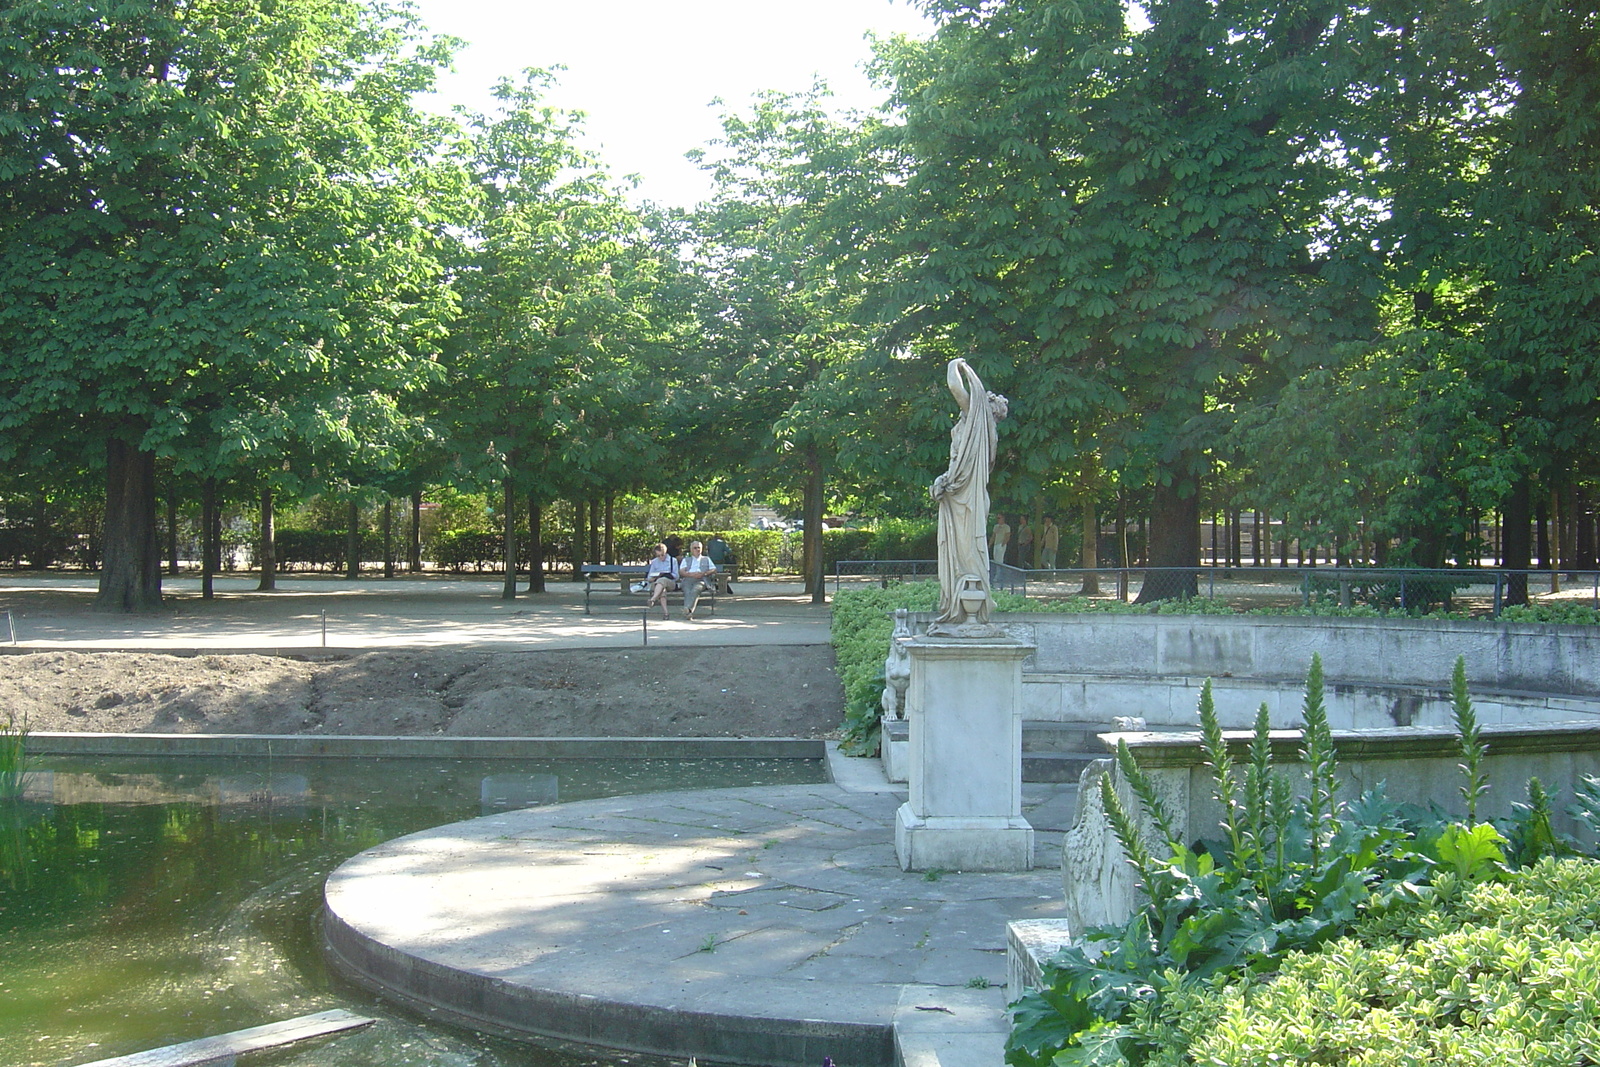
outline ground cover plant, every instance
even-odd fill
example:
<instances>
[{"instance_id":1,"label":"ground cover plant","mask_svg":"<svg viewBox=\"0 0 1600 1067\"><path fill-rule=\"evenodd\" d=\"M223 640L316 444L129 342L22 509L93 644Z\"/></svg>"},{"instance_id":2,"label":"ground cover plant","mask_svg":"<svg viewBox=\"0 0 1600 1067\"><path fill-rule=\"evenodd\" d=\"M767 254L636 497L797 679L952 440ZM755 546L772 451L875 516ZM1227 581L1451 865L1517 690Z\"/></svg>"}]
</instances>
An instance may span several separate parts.
<instances>
[{"instance_id":1,"label":"ground cover plant","mask_svg":"<svg viewBox=\"0 0 1600 1067\"><path fill-rule=\"evenodd\" d=\"M1441 873L1428 889L1393 901L1355 926L1352 935L1327 943L1319 951L1288 956L1271 981L1231 981L1185 991L1151 1021L1152 1035L1163 1035L1148 1063L1153 1067L1193 1064L1251 1067L1285 1063L1332 1063L1377 1067L1477 1067L1483 1063L1571 1065L1600 1063L1600 864L1582 859L1546 857L1532 867L1474 883Z\"/></svg>"},{"instance_id":2,"label":"ground cover plant","mask_svg":"<svg viewBox=\"0 0 1600 1067\"><path fill-rule=\"evenodd\" d=\"M1349 801L1338 796L1337 760L1324 710L1321 660L1314 656L1306 683L1299 764L1306 780L1298 796L1286 771L1274 765L1264 704L1241 763L1219 727L1207 682L1199 704L1202 739L1222 820L1215 836L1186 843L1126 744L1119 745L1116 762L1143 814L1124 805L1107 775L1100 798L1146 901L1124 924L1091 929L1047 966L1043 987L1018 1000L1006 1061L1016 1067L1230 1065L1288 1063L1475 1065L1498 1053L1517 1063L1600 1063L1600 935L1600 865L1550 828L1551 799L1536 778L1515 817L1498 826L1476 820L1477 802L1490 786L1481 766L1485 751L1459 658L1451 684L1463 771L1464 818L1400 807L1375 790ZM1573 813L1592 831L1600 828L1600 780L1585 778ZM1143 824L1154 825L1159 842L1149 842Z\"/></svg>"}]
</instances>

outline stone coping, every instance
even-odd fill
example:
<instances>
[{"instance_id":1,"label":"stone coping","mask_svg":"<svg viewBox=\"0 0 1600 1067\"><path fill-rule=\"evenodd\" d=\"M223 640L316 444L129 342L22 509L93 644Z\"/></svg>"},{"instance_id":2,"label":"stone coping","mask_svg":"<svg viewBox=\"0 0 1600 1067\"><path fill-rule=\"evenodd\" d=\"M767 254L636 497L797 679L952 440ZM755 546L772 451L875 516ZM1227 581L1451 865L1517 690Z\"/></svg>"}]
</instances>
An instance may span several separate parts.
<instances>
[{"instance_id":1,"label":"stone coping","mask_svg":"<svg viewBox=\"0 0 1600 1067\"><path fill-rule=\"evenodd\" d=\"M1197 690L1207 681L1217 686L1299 692L1304 690L1305 674L1303 670L1298 674L1277 675L1258 673L1248 676L1196 674L1141 674L1064 671L1024 671L1024 683L1050 683L1118 685L1164 685ZM1503 700L1525 702L1565 703L1581 706L1593 705L1600 715L1600 697L1556 691L1474 685L1469 690L1474 701ZM1450 685L1342 679L1325 683L1327 691L1364 690L1382 693L1422 695L1448 702L1452 696Z\"/></svg>"},{"instance_id":2,"label":"stone coping","mask_svg":"<svg viewBox=\"0 0 1600 1067\"><path fill-rule=\"evenodd\" d=\"M46 755L107 756L385 758L564 759L826 759L826 741L814 739L697 737L693 738L516 737L213 734L103 733L36 732L28 734L29 753Z\"/></svg>"},{"instance_id":3,"label":"stone coping","mask_svg":"<svg viewBox=\"0 0 1600 1067\"><path fill-rule=\"evenodd\" d=\"M1332 731L1334 750L1341 761L1402 760L1461 757L1460 740L1455 730L1429 727L1390 727L1370 730ZM1485 725L1480 728L1482 738L1494 755L1552 753L1600 747L1600 723L1590 721L1520 725ZM1202 737L1198 731L1107 732L1097 735L1110 753L1120 740L1126 743L1143 768L1195 766ZM1270 732L1275 762L1296 762L1302 742L1301 730L1275 730ZM1247 759L1252 732L1228 730L1224 734L1231 752L1239 759Z\"/></svg>"}]
</instances>

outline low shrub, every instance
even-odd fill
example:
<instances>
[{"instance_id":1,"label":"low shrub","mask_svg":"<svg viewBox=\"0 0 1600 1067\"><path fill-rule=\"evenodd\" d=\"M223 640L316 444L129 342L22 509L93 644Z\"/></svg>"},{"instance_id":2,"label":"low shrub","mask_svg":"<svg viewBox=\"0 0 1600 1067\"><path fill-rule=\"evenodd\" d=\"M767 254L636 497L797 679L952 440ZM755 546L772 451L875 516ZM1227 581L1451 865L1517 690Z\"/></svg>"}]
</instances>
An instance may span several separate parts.
<instances>
[{"instance_id":1,"label":"low shrub","mask_svg":"<svg viewBox=\"0 0 1600 1067\"><path fill-rule=\"evenodd\" d=\"M864 528L846 528L824 530L822 539L825 573L832 573L837 563L843 560L853 560L869 558L869 547L873 542L875 535L873 530Z\"/></svg>"},{"instance_id":2,"label":"low shrub","mask_svg":"<svg viewBox=\"0 0 1600 1067\"><path fill-rule=\"evenodd\" d=\"M29 567L36 569L47 569L71 555L72 537L56 530L26 525L0 526L0 564L15 568Z\"/></svg>"},{"instance_id":3,"label":"low shrub","mask_svg":"<svg viewBox=\"0 0 1600 1067\"><path fill-rule=\"evenodd\" d=\"M831 621L831 638L835 653L837 671L846 695L844 729L840 748L849 755L872 756L878 752L880 741L881 694L885 683L883 669L893 625L893 611L902 607L917 611L933 610L938 601L939 583L926 581L840 592L834 599Z\"/></svg>"},{"instance_id":4,"label":"low shrub","mask_svg":"<svg viewBox=\"0 0 1600 1067\"><path fill-rule=\"evenodd\" d=\"M1556 855L1574 847L1549 833L1549 799L1537 781L1508 834L1475 819L1477 800L1489 788L1481 767L1486 750L1466 688L1464 660L1456 661L1452 688L1464 779L1465 822L1434 813L1404 814L1375 789L1351 804L1338 799L1335 757L1323 707L1320 660L1314 656L1303 707L1304 796L1273 766L1266 705L1262 705L1244 766L1236 767L1204 685L1200 705L1202 739L1222 820L1216 840L1180 841L1156 791L1124 744L1117 751L1118 770L1163 841L1150 846L1107 776L1101 778L1101 803L1148 902L1124 925L1090 930L1046 967L1045 987L1018 1000L1006 1062L1023 1067L1072 1064L1257 1065L1292 1063L1475 1065L1499 1051L1513 1063L1591 1063L1600 1049L1600 935L1600 865ZM1600 817L1600 782L1586 783L1578 802Z\"/></svg>"},{"instance_id":5,"label":"low shrub","mask_svg":"<svg viewBox=\"0 0 1600 1067\"><path fill-rule=\"evenodd\" d=\"M345 565L347 536L344 532L280 527L274 531L274 550L278 567L286 571L300 569L343 569Z\"/></svg>"},{"instance_id":6,"label":"low shrub","mask_svg":"<svg viewBox=\"0 0 1600 1067\"><path fill-rule=\"evenodd\" d=\"M1146 1063L1153 1067L1199 1064L1235 1067L1291 1063L1332 1063L1380 1067L1478 1067L1483 1063L1564 1065L1600 1062L1600 866L1586 860L1547 858L1533 867L1454 893L1417 894L1399 900L1348 937L1285 960L1270 981L1249 978L1191 990L1170 1000L1150 1022L1151 1034L1165 1036Z\"/></svg>"},{"instance_id":7,"label":"low shrub","mask_svg":"<svg viewBox=\"0 0 1600 1067\"><path fill-rule=\"evenodd\" d=\"M896 560L929 560L937 557L937 522L931 519L916 520L880 519L872 528L872 535L867 546L867 559Z\"/></svg>"},{"instance_id":8,"label":"low shrub","mask_svg":"<svg viewBox=\"0 0 1600 1067\"><path fill-rule=\"evenodd\" d=\"M901 607L915 612L932 611L938 606L939 582L925 580L841 591L834 599L830 632L839 676L846 694L844 731L840 747L847 755L876 756L880 742L881 697L884 684L883 668L893 627L892 612ZM1037 605L1020 596L998 591L992 593L999 611L1033 610Z\"/></svg>"},{"instance_id":9,"label":"low shrub","mask_svg":"<svg viewBox=\"0 0 1600 1067\"><path fill-rule=\"evenodd\" d=\"M453 573L461 573L469 569L476 571L503 569L504 543L501 534L462 530L447 530L437 533L430 546L432 563Z\"/></svg>"},{"instance_id":10,"label":"low shrub","mask_svg":"<svg viewBox=\"0 0 1600 1067\"><path fill-rule=\"evenodd\" d=\"M734 554L741 572L747 575L756 574L767 575L779 572L779 560L785 540L785 531L777 530L746 529L729 531L726 537Z\"/></svg>"},{"instance_id":11,"label":"low shrub","mask_svg":"<svg viewBox=\"0 0 1600 1067\"><path fill-rule=\"evenodd\" d=\"M1600 611L1588 604L1571 601L1539 601L1524 605L1518 605L1504 608L1498 617L1503 621L1571 625L1600 625Z\"/></svg>"}]
</instances>

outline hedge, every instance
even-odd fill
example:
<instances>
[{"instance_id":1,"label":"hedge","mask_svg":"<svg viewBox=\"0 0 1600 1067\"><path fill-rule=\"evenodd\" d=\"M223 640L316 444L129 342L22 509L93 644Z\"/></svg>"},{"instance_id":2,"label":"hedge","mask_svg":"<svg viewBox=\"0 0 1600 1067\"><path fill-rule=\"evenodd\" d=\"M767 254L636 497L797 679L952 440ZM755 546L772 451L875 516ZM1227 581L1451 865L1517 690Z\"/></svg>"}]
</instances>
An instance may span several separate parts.
<instances>
[{"instance_id":1,"label":"hedge","mask_svg":"<svg viewBox=\"0 0 1600 1067\"><path fill-rule=\"evenodd\" d=\"M837 671L846 696L844 731L840 746L847 755L876 756L880 743L881 696L884 685L884 664L893 627L893 610L903 607L914 611L931 611L938 605L939 587L938 581L920 581L841 591L835 596L831 619L831 639L835 652ZM998 611L1036 610L1039 605L1020 596L997 590L992 592Z\"/></svg>"},{"instance_id":2,"label":"hedge","mask_svg":"<svg viewBox=\"0 0 1600 1067\"><path fill-rule=\"evenodd\" d=\"M1358 1067L1478 1067L1483 1064L1564 1065L1600 1062L1600 863L1556 858L1463 891L1419 894L1370 919L1355 935L1288 959L1275 975L1192 988L1170 999L1155 1027L1159 1051L1148 1067L1191 1065L1255 1067L1293 1063L1333 1063Z\"/></svg>"},{"instance_id":3,"label":"hedge","mask_svg":"<svg viewBox=\"0 0 1600 1067\"><path fill-rule=\"evenodd\" d=\"M343 570L346 564L347 533L279 527L274 531L274 552L277 565L283 571L299 569L322 569Z\"/></svg>"},{"instance_id":4,"label":"hedge","mask_svg":"<svg viewBox=\"0 0 1600 1067\"><path fill-rule=\"evenodd\" d=\"M70 556L73 543L71 536L51 529L40 529L30 525L0 527L0 563L16 568L27 567L39 569L48 568Z\"/></svg>"}]
</instances>

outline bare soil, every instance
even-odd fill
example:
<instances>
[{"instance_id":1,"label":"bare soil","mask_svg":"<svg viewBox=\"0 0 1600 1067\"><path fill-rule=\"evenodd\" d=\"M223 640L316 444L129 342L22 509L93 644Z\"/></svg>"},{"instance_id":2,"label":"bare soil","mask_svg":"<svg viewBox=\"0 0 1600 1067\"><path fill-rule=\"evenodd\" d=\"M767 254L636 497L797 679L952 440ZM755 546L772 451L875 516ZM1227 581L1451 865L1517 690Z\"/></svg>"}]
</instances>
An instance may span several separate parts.
<instances>
[{"instance_id":1,"label":"bare soil","mask_svg":"<svg viewBox=\"0 0 1600 1067\"><path fill-rule=\"evenodd\" d=\"M831 648L823 644L695 649L482 652L454 649L374 651L336 659L298 659L256 655L48 652L0 656L0 717L11 711L33 731L391 735L689 737L825 737L841 724L843 697Z\"/></svg>"}]
</instances>

